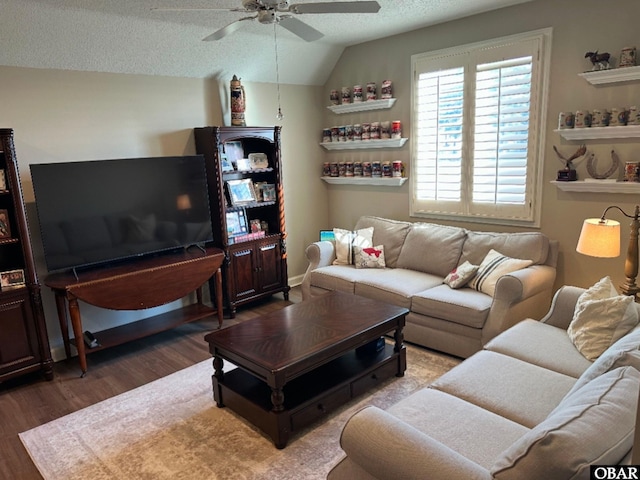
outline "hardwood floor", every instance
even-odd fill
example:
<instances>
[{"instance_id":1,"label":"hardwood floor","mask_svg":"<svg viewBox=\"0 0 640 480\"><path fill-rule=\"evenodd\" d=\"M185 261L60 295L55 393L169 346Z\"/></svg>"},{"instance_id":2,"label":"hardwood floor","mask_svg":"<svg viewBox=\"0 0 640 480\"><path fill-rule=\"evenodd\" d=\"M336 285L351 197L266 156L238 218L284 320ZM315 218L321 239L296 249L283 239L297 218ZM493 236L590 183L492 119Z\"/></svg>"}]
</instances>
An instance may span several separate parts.
<instances>
[{"instance_id":1,"label":"hardwood floor","mask_svg":"<svg viewBox=\"0 0 640 480\"><path fill-rule=\"evenodd\" d=\"M217 326L217 317L183 325L172 330L89 355L87 376L81 378L77 358L58 362L54 365L54 379L46 382L40 374L27 375L0 384L0 479L15 480L33 480L42 478L33 464L18 437L20 433L103 400L130 390L197 363L211 358L204 336ZM290 292L290 301L284 301L282 293L238 309L235 320L225 319L224 326L283 308L289 304L301 301L300 287L293 287Z\"/></svg>"}]
</instances>

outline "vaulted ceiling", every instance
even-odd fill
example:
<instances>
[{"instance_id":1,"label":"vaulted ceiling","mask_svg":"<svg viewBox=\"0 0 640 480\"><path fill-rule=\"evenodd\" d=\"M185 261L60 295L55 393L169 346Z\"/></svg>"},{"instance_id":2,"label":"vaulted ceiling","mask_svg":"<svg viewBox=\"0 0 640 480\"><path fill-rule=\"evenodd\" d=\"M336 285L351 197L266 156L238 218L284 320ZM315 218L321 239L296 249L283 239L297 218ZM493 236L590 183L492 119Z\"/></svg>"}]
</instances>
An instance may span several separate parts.
<instances>
[{"instance_id":1,"label":"vaulted ceiling","mask_svg":"<svg viewBox=\"0 0 640 480\"><path fill-rule=\"evenodd\" d=\"M240 29L219 41L203 42L202 38L248 14L242 12L189 10L183 11L157 11L156 7L191 7L240 8L243 0L0 0L0 65L104 72L127 73L222 79L226 82L235 73L245 81L273 83L276 79L275 46L277 38L280 83L308 85L322 85L344 49L348 46L532 0L378 0L380 11L374 14L304 14L295 16L325 35L322 39L307 43L282 27L244 20ZM315 3L315 0L292 0L291 3Z\"/></svg>"}]
</instances>

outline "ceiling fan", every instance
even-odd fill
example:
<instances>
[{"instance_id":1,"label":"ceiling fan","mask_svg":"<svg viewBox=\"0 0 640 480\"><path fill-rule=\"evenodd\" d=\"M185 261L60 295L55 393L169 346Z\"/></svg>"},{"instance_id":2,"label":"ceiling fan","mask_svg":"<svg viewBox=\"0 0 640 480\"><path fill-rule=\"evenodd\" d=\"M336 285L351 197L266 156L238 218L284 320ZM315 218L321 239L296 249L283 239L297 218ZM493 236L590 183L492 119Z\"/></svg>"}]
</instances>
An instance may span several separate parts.
<instances>
[{"instance_id":1,"label":"ceiling fan","mask_svg":"<svg viewBox=\"0 0 640 480\"><path fill-rule=\"evenodd\" d=\"M290 4L289 0L242 0L242 7L234 8L153 8L152 10L161 11L179 11L212 10L248 13L255 13L255 15L243 17L225 26L202 40L205 41L218 41L242 27L244 21L257 19L261 24L278 24L309 43L325 36L320 32L292 15L305 14L348 13L378 13L380 6L377 1L355 1L333 2L299 3Z\"/></svg>"}]
</instances>

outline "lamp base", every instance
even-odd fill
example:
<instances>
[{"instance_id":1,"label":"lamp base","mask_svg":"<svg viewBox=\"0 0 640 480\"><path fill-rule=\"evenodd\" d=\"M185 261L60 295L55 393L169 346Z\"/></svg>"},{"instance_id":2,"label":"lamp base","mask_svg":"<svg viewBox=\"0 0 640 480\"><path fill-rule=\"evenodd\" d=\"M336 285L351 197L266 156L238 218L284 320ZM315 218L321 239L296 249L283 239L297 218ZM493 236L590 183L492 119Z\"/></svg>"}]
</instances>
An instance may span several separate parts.
<instances>
[{"instance_id":1,"label":"lamp base","mask_svg":"<svg viewBox=\"0 0 640 480\"><path fill-rule=\"evenodd\" d=\"M620 286L621 293L624 295L634 296L636 303L638 300L637 294L640 293L640 287L639 287L634 283L630 283L626 282Z\"/></svg>"}]
</instances>

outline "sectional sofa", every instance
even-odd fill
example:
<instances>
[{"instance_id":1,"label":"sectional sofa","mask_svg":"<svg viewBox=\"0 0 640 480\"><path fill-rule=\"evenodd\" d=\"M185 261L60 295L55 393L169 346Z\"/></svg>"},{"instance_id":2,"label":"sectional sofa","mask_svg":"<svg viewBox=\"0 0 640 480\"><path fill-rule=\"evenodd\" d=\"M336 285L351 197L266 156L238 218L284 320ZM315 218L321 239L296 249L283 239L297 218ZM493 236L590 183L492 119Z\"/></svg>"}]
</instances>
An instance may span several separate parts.
<instances>
[{"instance_id":1,"label":"sectional sofa","mask_svg":"<svg viewBox=\"0 0 640 480\"><path fill-rule=\"evenodd\" d=\"M594 361L590 361L576 348L567 331L583 289L565 285L555 295L550 312L540 321L529 319L521 322L491 340L484 348L441 377L429 386L414 393L385 411L369 406L355 413L344 426L340 441L346 455L329 473L328 480L495 479L531 480L548 479L589 479L590 465L611 465L630 462L634 435L640 378L640 328L636 327L611 345ZM640 306L632 302L628 306L636 316L640 314Z\"/></svg>"},{"instance_id":2,"label":"sectional sofa","mask_svg":"<svg viewBox=\"0 0 640 480\"><path fill-rule=\"evenodd\" d=\"M336 242L326 241L316 242L307 247L306 254L309 264L301 286L303 299L335 290L351 293L381 300L410 309L404 331L406 341L465 358L482 349L484 345L501 332L525 318L540 318L549 310L556 273L558 243L539 232L501 233L474 231L462 228L426 223L403 222L372 216L362 216L353 229L357 232L372 231L372 245L381 249L373 250L384 256L384 268L357 268L360 264L336 264ZM492 279L486 277L489 288L478 289L468 285L456 289L443 282L452 271L466 262L470 265L481 266L492 250L510 258L527 260L530 265Z\"/></svg>"}]
</instances>

